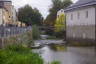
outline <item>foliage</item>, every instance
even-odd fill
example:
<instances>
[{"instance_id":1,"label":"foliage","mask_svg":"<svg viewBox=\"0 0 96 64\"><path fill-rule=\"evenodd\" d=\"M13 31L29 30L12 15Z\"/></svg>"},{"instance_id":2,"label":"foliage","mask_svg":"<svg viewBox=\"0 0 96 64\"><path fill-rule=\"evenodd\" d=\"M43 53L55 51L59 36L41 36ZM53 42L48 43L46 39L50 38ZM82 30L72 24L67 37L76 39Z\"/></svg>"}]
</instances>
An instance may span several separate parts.
<instances>
[{"instance_id":1,"label":"foliage","mask_svg":"<svg viewBox=\"0 0 96 64\"><path fill-rule=\"evenodd\" d=\"M48 36L47 39L51 40L56 39L56 40L58 39L54 36Z\"/></svg>"},{"instance_id":2,"label":"foliage","mask_svg":"<svg viewBox=\"0 0 96 64\"><path fill-rule=\"evenodd\" d=\"M27 48L20 46L16 45L14 46L15 45L11 46L6 49L0 50L0 64L43 64L43 60L42 59L38 54L31 52L31 50Z\"/></svg>"},{"instance_id":3,"label":"foliage","mask_svg":"<svg viewBox=\"0 0 96 64\"><path fill-rule=\"evenodd\" d=\"M40 38L40 33L39 28L35 25L33 25L32 28L32 35L34 40L36 40Z\"/></svg>"},{"instance_id":4,"label":"foliage","mask_svg":"<svg viewBox=\"0 0 96 64\"><path fill-rule=\"evenodd\" d=\"M62 14L59 14L59 18L58 16L55 23L55 32L59 32L64 30L65 32L66 26L66 22L64 13L60 13Z\"/></svg>"},{"instance_id":5,"label":"foliage","mask_svg":"<svg viewBox=\"0 0 96 64\"><path fill-rule=\"evenodd\" d=\"M62 39L66 38L66 31L61 31L59 32L55 32L54 35L55 36L58 38L64 38Z\"/></svg>"},{"instance_id":6,"label":"foliage","mask_svg":"<svg viewBox=\"0 0 96 64\"><path fill-rule=\"evenodd\" d=\"M35 45L34 44L33 34L32 33L34 32L30 31L28 32L25 34L24 33L22 39L23 45L25 43L26 46L27 44L29 48L31 45Z\"/></svg>"},{"instance_id":7,"label":"foliage","mask_svg":"<svg viewBox=\"0 0 96 64\"><path fill-rule=\"evenodd\" d=\"M54 44L50 44L50 48L54 51L67 51L67 47L64 45L60 45Z\"/></svg>"},{"instance_id":8,"label":"foliage","mask_svg":"<svg viewBox=\"0 0 96 64\"><path fill-rule=\"evenodd\" d=\"M23 53L27 52L26 53L30 51L32 49L25 47L23 47L23 46L19 44L14 44L16 45L10 45L5 48L5 50L10 51L12 51L20 53L25 52Z\"/></svg>"},{"instance_id":9,"label":"foliage","mask_svg":"<svg viewBox=\"0 0 96 64\"><path fill-rule=\"evenodd\" d=\"M58 61L54 61L50 64L62 64Z\"/></svg>"},{"instance_id":10,"label":"foliage","mask_svg":"<svg viewBox=\"0 0 96 64\"><path fill-rule=\"evenodd\" d=\"M46 24L50 25L54 25L56 19L57 13L59 10L64 9L73 3L72 2L71 0L52 0L53 5L52 6L49 11L50 12L45 21L46 21Z\"/></svg>"},{"instance_id":11,"label":"foliage","mask_svg":"<svg viewBox=\"0 0 96 64\"><path fill-rule=\"evenodd\" d=\"M55 31L51 29L48 29L48 31L47 29L45 33L48 35L51 35L52 36L54 32Z\"/></svg>"},{"instance_id":12,"label":"foliage","mask_svg":"<svg viewBox=\"0 0 96 64\"><path fill-rule=\"evenodd\" d=\"M28 25L35 25L33 24L41 25L41 24L43 20L43 18L41 14L38 9L34 8L33 10L32 7L28 5L24 5L26 6L19 8L18 13L18 17L19 21L26 23Z\"/></svg>"},{"instance_id":13,"label":"foliage","mask_svg":"<svg viewBox=\"0 0 96 64\"><path fill-rule=\"evenodd\" d=\"M32 35L32 31L31 30L27 32L26 33L14 36L6 38L4 38L4 45L5 47L9 45L18 44L20 44L26 47L30 47L30 45L34 44L33 36Z\"/></svg>"}]
</instances>

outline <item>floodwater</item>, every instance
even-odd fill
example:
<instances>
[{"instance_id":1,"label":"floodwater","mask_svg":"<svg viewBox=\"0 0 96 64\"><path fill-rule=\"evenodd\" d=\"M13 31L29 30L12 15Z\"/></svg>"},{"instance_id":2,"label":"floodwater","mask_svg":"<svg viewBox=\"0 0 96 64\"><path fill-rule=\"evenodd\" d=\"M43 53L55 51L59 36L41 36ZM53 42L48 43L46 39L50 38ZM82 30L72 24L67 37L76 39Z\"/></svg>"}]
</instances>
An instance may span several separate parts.
<instances>
[{"instance_id":1,"label":"floodwater","mask_svg":"<svg viewBox=\"0 0 96 64\"><path fill-rule=\"evenodd\" d=\"M32 51L39 53L41 55L45 62L45 64L47 64L53 61L58 61L62 63L60 64L96 64L96 57L95 48L93 47L67 47L66 50L54 50L51 48L49 47L51 46L46 46L48 45L44 46L44 47L40 49L36 49Z\"/></svg>"}]
</instances>

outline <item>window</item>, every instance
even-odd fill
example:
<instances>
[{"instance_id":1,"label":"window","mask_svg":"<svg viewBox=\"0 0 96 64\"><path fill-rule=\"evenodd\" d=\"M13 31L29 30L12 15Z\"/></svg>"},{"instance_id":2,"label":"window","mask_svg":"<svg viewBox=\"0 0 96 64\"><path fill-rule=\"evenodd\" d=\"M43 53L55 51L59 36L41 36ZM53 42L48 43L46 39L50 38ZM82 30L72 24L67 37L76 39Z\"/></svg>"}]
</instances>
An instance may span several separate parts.
<instances>
[{"instance_id":1,"label":"window","mask_svg":"<svg viewBox=\"0 0 96 64\"><path fill-rule=\"evenodd\" d=\"M86 11L86 18L88 18L88 11Z\"/></svg>"},{"instance_id":2,"label":"window","mask_svg":"<svg viewBox=\"0 0 96 64\"><path fill-rule=\"evenodd\" d=\"M71 20L73 20L73 14L71 14Z\"/></svg>"},{"instance_id":3,"label":"window","mask_svg":"<svg viewBox=\"0 0 96 64\"><path fill-rule=\"evenodd\" d=\"M77 16L79 20L80 17L80 13L78 11Z\"/></svg>"}]
</instances>

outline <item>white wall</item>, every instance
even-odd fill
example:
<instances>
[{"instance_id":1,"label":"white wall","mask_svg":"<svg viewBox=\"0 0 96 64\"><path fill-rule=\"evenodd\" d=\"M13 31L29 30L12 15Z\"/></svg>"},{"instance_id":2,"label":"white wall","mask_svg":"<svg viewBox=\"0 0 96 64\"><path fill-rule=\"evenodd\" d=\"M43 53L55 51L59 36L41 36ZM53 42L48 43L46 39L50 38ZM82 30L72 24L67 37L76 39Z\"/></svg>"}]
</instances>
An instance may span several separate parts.
<instances>
[{"instance_id":1,"label":"white wall","mask_svg":"<svg viewBox=\"0 0 96 64\"><path fill-rule=\"evenodd\" d=\"M12 18L15 23L17 20L16 11L13 5L12 10Z\"/></svg>"},{"instance_id":2,"label":"white wall","mask_svg":"<svg viewBox=\"0 0 96 64\"><path fill-rule=\"evenodd\" d=\"M0 9L0 26L2 23L2 9Z\"/></svg>"},{"instance_id":3,"label":"white wall","mask_svg":"<svg viewBox=\"0 0 96 64\"><path fill-rule=\"evenodd\" d=\"M88 7L80 9L73 11L67 12L66 15L67 31L67 37L68 37L71 38L69 37L74 38L78 38L91 39L95 39L95 27L96 29L95 24L95 7ZM86 11L88 11L88 19L86 16ZM71 14L73 14L73 19L71 19ZM78 20L78 17L78 11L80 15Z\"/></svg>"},{"instance_id":4,"label":"white wall","mask_svg":"<svg viewBox=\"0 0 96 64\"><path fill-rule=\"evenodd\" d=\"M66 13L67 17L66 16L67 20L66 18L67 24L67 26L76 25L95 25L95 8L93 7L89 8L85 8L74 11ZM88 11L88 16L90 17L86 18L86 11ZM71 14L73 14L73 20L71 20ZM78 18L78 11L80 15L80 16L79 20Z\"/></svg>"}]
</instances>

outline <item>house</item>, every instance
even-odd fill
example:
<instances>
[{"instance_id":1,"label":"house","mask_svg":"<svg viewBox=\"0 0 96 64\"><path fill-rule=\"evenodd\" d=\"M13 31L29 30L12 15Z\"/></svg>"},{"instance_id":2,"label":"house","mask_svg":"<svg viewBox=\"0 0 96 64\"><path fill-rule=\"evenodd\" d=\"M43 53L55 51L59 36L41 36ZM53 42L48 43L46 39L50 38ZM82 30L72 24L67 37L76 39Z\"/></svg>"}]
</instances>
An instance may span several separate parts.
<instances>
[{"instance_id":1,"label":"house","mask_svg":"<svg viewBox=\"0 0 96 64\"><path fill-rule=\"evenodd\" d=\"M66 27L65 22L65 14L63 9L59 10L57 13L57 17L55 23L55 32L58 32L66 30L65 29L65 25Z\"/></svg>"},{"instance_id":2,"label":"house","mask_svg":"<svg viewBox=\"0 0 96 64\"><path fill-rule=\"evenodd\" d=\"M58 11L57 14L57 18L62 14L64 14L64 10L62 9Z\"/></svg>"},{"instance_id":3,"label":"house","mask_svg":"<svg viewBox=\"0 0 96 64\"><path fill-rule=\"evenodd\" d=\"M8 26L9 25L14 25L14 22L15 24L17 20L16 11L13 5L12 6L12 1L10 0L0 0L0 25Z\"/></svg>"},{"instance_id":4,"label":"house","mask_svg":"<svg viewBox=\"0 0 96 64\"><path fill-rule=\"evenodd\" d=\"M67 8L65 9L66 17L66 22L67 26L66 31L67 29L66 34L68 42L76 41L79 42L95 43L96 41L96 0L80 0L78 1Z\"/></svg>"}]
</instances>

